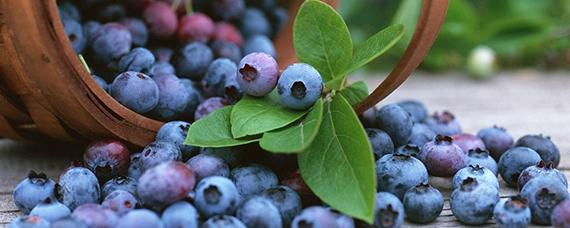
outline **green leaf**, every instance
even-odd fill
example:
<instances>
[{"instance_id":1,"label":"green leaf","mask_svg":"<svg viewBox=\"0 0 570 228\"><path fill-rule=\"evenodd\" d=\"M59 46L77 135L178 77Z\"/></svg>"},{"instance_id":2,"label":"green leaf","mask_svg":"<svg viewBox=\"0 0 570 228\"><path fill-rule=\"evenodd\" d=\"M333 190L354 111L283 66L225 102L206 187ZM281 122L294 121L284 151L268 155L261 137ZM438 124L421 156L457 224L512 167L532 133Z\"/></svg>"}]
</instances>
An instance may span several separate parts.
<instances>
[{"instance_id":1,"label":"green leaf","mask_svg":"<svg viewBox=\"0 0 570 228\"><path fill-rule=\"evenodd\" d=\"M264 133L259 145L265 150L277 153L297 153L305 150L313 141L317 134L322 121L323 107L323 103L320 98L313 106L311 110L304 119L288 127Z\"/></svg>"},{"instance_id":2,"label":"green leaf","mask_svg":"<svg viewBox=\"0 0 570 228\"><path fill-rule=\"evenodd\" d=\"M353 106L365 99L369 94L368 93L368 86L363 81L359 81L359 82L354 83L340 91L341 95L346 98L346 99L352 107Z\"/></svg>"},{"instance_id":3,"label":"green leaf","mask_svg":"<svg viewBox=\"0 0 570 228\"><path fill-rule=\"evenodd\" d=\"M302 117L307 111L292 110L287 108L280 104L276 91L274 91L266 96L259 98L248 96L246 96L237 103L232 110L231 115L231 132L235 139L250 135L256 135L284 127L292 123Z\"/></svg>"},{"instance_id":4,"label":"green leaf","mask_svg":"<svg viewBox=\"0 0 570 228\"><path fill-rule=\"evenodd\" d=\"M421 7L423 1L417 0L402 0L393 18L392 23L397 24L403 24L405 31L402 40L398 45L398 49L402 52L406 49L413 35L417 21L419 17Z\"/></svg>"},{"instance_id":5,"label":"green leaf","mask_svg":"<svg viewBox=\"0 0 570 228\"><path fill-rule=\"evenodd\" d=\"M330 6L325 3L314 0L310 0L303 3L295 20L293 31L294 46L298 57L300 61L311 65L319 71L326 83L335 78L344 77L345 72L350 66L352 59L352 43L348 28L340 15ZM334 87L330 89L340 89L340 87Z\"/></svg>"},{"instance_id":6,"label":"green leaf","mask_svg":"<svg viewBox=\"0 0 570 228\"><path fill-rule=\"evenodd\" d=\"M298 162L302 177L314 193L327 204L345 214L372 223L374 215L374 196L376 189L376 177L374 169L375 166L370 144L366 134L354 111L346 99L340 95L336 95L331 102L325 103L323 120L319 132L311 145L302 153L298 154Z\"/></svg>"},{"instance_id":7,"label":"green leaf","mask_svg":"<svg viewBox=\"0 0 570 228\"><path fill-rule=\"evenodd\" d=\"M404 29L403 25L399 24L390 26L380 31L371 37L363 44L354 50L354 53L351 66L347 73L350 73L365 65L370 62L384 53L397 43L400 39L404 33Z\"/></svg>"},{"instance_id":8,"label":"green leaf","mask_svg":"<svg viewBox=\"0 0 570 228\"><path fill-rule=\"evenodd\" d=\"M230 117L232 106L229 106L215 111L203 118L193 123L190 127L184 144L189 145L203 147L226 147L247 144L252 142L259 141L260 136L251 136L242 138L234 139L230 130Z\"/></svg>"}]
</instances>

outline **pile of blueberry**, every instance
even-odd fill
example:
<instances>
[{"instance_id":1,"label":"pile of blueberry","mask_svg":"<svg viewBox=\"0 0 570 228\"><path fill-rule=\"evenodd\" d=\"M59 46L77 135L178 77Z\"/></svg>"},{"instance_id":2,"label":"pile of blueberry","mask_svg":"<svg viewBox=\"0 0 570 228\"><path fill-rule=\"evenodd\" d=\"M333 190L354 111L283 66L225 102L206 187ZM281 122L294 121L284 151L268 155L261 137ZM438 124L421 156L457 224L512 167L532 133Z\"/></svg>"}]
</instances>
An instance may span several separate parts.
<instances>
[{"instance_id":1,"label":"pile of blueberry","mask_svg":"<svg viewBox=\"0 0 570 228\"><path fill-rule=\"evenodd\" d=\"M96 82L122 105L136 112L161 121L188 120L197 119L205 113L222 106L236 102L242 95L242 89L236 81L235 76L238 70L250 73L252 69L242 69L244 64L238 65L243 56L254 53L263 53L275 59L276 52L271 39L281 30L288 18L288 11L274 0L141 0L116 1L108 0L67 0L59 2L59 13L64 25L64 29L75 52L83 56ZM258 61L259 56L266 57L258 54L257 57L249 57L250 61ZM269 68L274 66L263 66Z\"/></svg>"}]
</instances>

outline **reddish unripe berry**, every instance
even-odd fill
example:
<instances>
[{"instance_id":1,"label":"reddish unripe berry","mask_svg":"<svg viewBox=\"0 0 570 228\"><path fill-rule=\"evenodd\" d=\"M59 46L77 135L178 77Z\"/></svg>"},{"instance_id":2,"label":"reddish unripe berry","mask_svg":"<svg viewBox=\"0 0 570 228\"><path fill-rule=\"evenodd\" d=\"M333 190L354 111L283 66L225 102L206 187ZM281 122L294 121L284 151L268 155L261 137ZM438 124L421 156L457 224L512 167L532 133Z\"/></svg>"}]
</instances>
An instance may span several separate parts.
<instances>
[{"instance_id":1,"label":"reddish unripe berry","mask_svg":"<svg viewBox=\"0 0 570 228\"><path fill-rule=\"evenodd\" d=\"M201 13L193 13L192 15L188 15L181 18L179 22L176 35L178 40L183 43L195 41L202 42L208 42L212 35L214 34L215 26L214 22L206 15Z\"/></svg>"},{"instance_id":2,"label":"reddish unripe berry","mask_svg":"<svg viewBox=\"0 0 570 228\"><path fill-rule=\"evenodd\" d=\"M176 32L177 24L178 23L176 14L167 3L163 2L153 2L147 6L143 12L142 16L144 20L147 24L151 36L155 37L159 39L166 39L172 36Z\"/></svg>"},{"instance_id":3,"label":"reddish unripe berry","mask_svg":"<svg viewBox=\"0 0 570 228\"><path fill-rule=\"evenodd\" d=\"M241 47L243 44L243 38L241 34L237 28L233 25L229 23L225 22L218 22L215 26L214 34L213 35L212 39L215 40L220 40L233 43Z\"/></svg>"}]
</instances>

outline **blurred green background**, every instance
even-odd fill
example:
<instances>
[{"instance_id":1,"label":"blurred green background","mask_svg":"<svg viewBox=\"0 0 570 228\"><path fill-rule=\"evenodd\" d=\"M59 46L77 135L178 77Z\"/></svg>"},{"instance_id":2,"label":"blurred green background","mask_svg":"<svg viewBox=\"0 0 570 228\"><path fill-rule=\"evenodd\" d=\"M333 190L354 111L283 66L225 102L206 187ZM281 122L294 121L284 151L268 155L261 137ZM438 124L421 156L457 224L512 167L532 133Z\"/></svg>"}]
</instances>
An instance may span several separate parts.
<instances>
[{"instance_id":1,"label":"blurred green background","mask_svg":"<svg viewBox=\"0 0 570 228\"><path fill-rule=\"evenodd\" d=\"M469 58L476 63L482 57L472 53L475 48L483 46L491 49L495 54L495 69L534 68L545 70L556 69L570 69L570 0L451 0L446 19L438 38L432 49L420 68L424 70L435 71L455 70L462 71L467 71ZM369 66L367 70L383 70L390 69L402 53L412 35L422 2L421 0L343 0L340 6L340 12L346 20L356 45L363 42L366 38L388 25L399 23L404 24L406 32L402 40L387 54Z\"/></svg>"}]
</instances>

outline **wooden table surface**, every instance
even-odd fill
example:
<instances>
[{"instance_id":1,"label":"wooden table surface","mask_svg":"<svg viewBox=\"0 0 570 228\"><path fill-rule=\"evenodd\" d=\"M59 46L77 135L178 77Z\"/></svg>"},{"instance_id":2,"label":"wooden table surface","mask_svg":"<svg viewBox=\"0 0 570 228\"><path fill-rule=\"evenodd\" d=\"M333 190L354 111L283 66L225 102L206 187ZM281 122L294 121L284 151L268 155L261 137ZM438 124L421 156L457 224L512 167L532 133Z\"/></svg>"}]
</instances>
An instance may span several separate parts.
<instances>
[{"instance_id":1,"label":"wooden table surface","mask_svg":"<svg viewBox=\"0 0 570 228\"><path fill-rule=\"evenodd\" d=\"M405 99L417 99L423 101L431 112L438 110L450 110L459 118L465 132L475 133L481 128L496 124L505 127L516 139L526 134L541 134L550 135L562 153L562 159L559 168L570 178L570 72L539 73L534 71L519 71L514 72L502 73L494 79L486 81L473 81L460 74L450 73L439 75L426 75L420 73L414 76L380 105ZM14 187L31 169L44 172L50 177L56 180L60 173L71 161L80 159L83 148L76 146L16 142L0 138L0 227L6 226L12 219L20 214L13 203L11 194ZM429 182L441 190L446 199L444 210L436 222L426 225L430 227L458 227L462 226L453 216L449 207L450 183L448 179L432 178ZM382 77L370 77L356 76L356 78L364 79L370 86L377 85ZM504 197L516 194L516 190L505 187L501 180L501 196ZM406 223L407 228L420 225ZM494 226L490 220L488 226Z\"/></svg>"}]
</instances>

